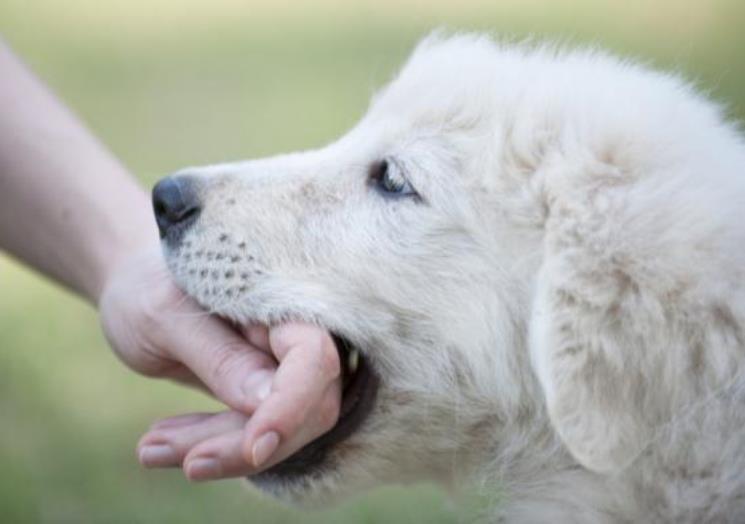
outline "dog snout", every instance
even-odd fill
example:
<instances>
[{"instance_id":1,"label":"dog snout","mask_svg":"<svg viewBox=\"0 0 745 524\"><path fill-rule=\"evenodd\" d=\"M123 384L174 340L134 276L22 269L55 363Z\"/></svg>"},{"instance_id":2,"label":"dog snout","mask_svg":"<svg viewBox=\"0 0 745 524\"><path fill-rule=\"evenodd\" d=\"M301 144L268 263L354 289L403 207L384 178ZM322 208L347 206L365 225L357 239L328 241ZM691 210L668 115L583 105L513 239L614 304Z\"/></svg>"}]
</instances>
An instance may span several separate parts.
<instances>
[{"instance_id":1,"label":"dog snout","mask_svg":"<svg viewBox=\"0 0 745 524\"><path fill-rule=\"evenodd\" d=\"M189 178L174 176L169 176L158 182L153 189L152 194L153 207L157 224L161 237L171 243L177 243L183 234L196 220L201 210L199 199L193 183Z\"/></svg>"}]
</instances>

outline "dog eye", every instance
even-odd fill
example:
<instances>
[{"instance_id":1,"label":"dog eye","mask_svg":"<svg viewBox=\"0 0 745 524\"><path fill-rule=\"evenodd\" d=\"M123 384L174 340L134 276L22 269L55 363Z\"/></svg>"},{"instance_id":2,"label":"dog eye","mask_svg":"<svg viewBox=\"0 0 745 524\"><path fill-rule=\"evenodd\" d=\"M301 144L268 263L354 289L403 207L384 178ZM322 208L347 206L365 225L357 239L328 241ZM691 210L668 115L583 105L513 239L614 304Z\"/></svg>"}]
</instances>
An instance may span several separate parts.
<instances>
[{"instance_id":1,"label":"dog eye","mask_svg":"<svg viewBox=\"0 0 745 524\"><path fill-rule=\"evenodd\" d=\"M372 166L370 177L371 181L376 189L387 196L403 197L418 196L416 191L410 183L405 177L396 163L385 159Z\"/></svg>"}]
</instances>

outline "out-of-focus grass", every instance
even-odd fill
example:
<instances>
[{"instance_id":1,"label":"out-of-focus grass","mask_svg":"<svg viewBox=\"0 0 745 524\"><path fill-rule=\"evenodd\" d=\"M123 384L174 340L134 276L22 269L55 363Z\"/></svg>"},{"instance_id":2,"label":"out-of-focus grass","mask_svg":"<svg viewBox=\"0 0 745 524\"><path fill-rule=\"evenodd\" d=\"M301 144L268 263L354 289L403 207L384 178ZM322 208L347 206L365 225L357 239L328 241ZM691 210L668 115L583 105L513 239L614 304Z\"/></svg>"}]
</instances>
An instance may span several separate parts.
<instances>
[{"instance_id":1,"label":"out-of-focus grass","mask_svg":"<svg viewBox=\"0 0 745 524\"><path fill-rule=\"evenodd\" d=\"M311 4L231 0L195 1L102 2L92 0L44 1L5 0L0 6L0 33L132 169L145 185L177 167L256 156L319 145L337 136L360 116L373 89L388 79L415 41L434 27L483 31L518 39L531 35L599 45L688 75L730 107L733 117L745 118L745 31L745 3L738 0L630 2L541 0L397 2L391 0L348 3L328 0ZM237 483L190 486L175 472L144 472L136 466L132 449L139 434L154 417L215 406L195 393L135 376L120 365L105 346L93 310L6 259L0 258L0 513L3 522L336 522L340 523L453 522L468 521L432 487L388 488L360 497L330 511L303 513L285 509L246 491Z\"/></svg>"}]
</instances>

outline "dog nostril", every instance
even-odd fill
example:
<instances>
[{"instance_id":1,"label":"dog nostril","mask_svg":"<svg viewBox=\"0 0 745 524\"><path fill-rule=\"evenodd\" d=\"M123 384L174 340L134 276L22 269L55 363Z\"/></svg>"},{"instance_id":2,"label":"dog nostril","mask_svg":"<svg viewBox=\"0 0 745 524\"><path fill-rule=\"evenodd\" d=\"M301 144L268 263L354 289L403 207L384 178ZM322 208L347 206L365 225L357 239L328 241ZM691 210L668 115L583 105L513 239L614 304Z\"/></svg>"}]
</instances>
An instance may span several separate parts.
<instances>
[{"instance_id":1,"label":"dog nostril","mask_svg":"<svg viewBox=\"0 0 745 524\"><path fill-rule=\"evenodd\" d=\"M167 213L167 211L166 207L162 201L158 200L154 202L154 210L157 218L158 217Z\"/></svg>"},{"instance_id":2,"label":"dog nostril","mask_svg":"<svg viewBox=\"0 0 745 524\"><path fill-rule=\"evenodd\" d=\"M196 219L201 209L193 184L189 179L182 177L167 177L156 184L152 193L153 207L161 238L168 237L176 242L181 235Z\"/></svg>"}]
</instances>

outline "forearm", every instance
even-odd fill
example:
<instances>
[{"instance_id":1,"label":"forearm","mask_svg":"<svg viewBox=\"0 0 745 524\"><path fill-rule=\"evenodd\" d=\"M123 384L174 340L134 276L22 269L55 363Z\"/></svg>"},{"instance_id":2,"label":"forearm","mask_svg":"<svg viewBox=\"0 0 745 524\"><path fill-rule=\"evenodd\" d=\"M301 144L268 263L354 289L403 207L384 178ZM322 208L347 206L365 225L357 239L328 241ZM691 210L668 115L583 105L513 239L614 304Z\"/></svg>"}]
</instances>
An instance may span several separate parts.
<instances>
[{"instance_id":1,"label":"forearm","mask_svg":"<svg viewBox=\"0 0 745 524\"><path fill-rule=\"evenodd\" d=\"M121 165L49 91L0 43L0 247L96 303L107 276L120 259L132 250L158 238L150 212L149 198Z\"/></svg>"}]
</instances>

